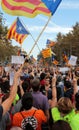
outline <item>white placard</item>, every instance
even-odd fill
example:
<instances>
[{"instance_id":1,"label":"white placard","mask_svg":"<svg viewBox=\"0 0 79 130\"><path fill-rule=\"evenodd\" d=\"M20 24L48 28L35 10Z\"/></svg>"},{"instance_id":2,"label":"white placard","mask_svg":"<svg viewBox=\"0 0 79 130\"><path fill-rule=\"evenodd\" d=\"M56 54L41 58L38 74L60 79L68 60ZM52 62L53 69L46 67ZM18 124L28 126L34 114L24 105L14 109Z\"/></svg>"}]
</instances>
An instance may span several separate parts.
<instances>
[{"instance_id":1,"label":"white placard","mask_svg":"<svg viewBox=\"0 0 79 130\"><path fill-rule=\"evenodd\" d=\"M11 61L12 64L23 64L24 62L24 57L22 56L12 56Z\"/></svg>"},{"instance_id":2,"label":"white placard","mask_svg":"<svg viewBox=\"0 0 79 130\"><path fill-rule=\"evenodd\" d=\"M10 66L8 67L6 67L4 68L6 72L9 72L11 68Z\"/></svg>"},{"instance_id":3,"label":"white placard","mask_svg":"<svg viewBox=\"0 0 79 130\"><path fill-rule=\"evenodd\" d=\"M60 67L59 70L60 72L64 73L70 70L69 69L68 67Z\"/></svg>"},{"instance_id":4,"label":"white placard","mask_svg":"<svg viewBox=\"0 0 79 130\"><path fill-rule=\"evenodd\" d=\"M68 63L69 64L73 66L75 66L77 61L77 57L75 56L71 55L70 59Z\"/></svg>"}]
</instances>

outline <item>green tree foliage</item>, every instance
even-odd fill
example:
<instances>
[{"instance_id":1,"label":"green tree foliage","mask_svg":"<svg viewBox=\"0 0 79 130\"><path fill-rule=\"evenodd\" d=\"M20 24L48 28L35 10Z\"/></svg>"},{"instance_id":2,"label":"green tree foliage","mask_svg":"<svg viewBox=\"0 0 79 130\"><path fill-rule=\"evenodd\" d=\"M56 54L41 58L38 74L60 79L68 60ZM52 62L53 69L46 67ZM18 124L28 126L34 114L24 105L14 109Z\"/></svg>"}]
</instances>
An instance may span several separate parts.
<instances>
[{"instance_id":1,"label":"green tree foliage","mask_svg":"<svg viewBox=\"0 0 79 130\"><path fill-rule=\"evenodd\" d=\"M54 51L56 55L56 58L61 64L63 59L62 56L63 52L67 52L66 53L69 58L72 54L73 55L78 57L78 63L79 61L79 25L78 21L75 25L75 26L72 27L72 31L64 35L60 33L62 32L60 32L58 33L56 39L56 43L58 44L55 44L54 50L52 51ZM41 58L41 55L40 56Z\"/></svg>"},{"instance_id":2,"label":"green tree foliage","mask_svg":"<svg viewBox=\"0 0 79 130\"><path fill-rule=\"evenodd\" d=\"M12 46L11 42L13 41L7 39L7 34L8 30L7 26L4 26L5 20L2 13L0 11L0 62L5 62L7 59L7 61L11 61L11 55L17 55L17 53L19 49L19 47L17 46Z\"/></svg>"},{"instance_id":3,"label":"green tree foliage","mask_svg":"<svg viewBox=\"0 0 79 130\"><path fill-rule=\"evenodd\" d=\"M62 57L62 53L65 51L68 57L72 55L77 56L79 60L79 23L76 23L75 26L72 27L72 31L65 35L62 35L62 37L58 37L57 35L57 43L59 43L59 46L60 50L58 51L55 50L57 54L57 56L61 56L60 57L59 61L61 61ZM61 41L61 44L58 42ZM61 54L58 53L61 52ZM58 49L58 44L57 47Z\"/></svg>"}]
</instances>

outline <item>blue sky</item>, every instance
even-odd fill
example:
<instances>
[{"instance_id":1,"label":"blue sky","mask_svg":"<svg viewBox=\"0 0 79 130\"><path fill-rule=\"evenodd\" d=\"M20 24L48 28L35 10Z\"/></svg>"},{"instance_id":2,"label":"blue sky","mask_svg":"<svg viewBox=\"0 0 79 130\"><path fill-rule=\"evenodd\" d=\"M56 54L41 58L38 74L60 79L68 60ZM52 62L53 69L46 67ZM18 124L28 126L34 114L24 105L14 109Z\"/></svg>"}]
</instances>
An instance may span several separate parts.
<instances>
[{"instance_id":1,"label":"blue sky","mask_svg":"<svg viewBox=\"0 0 79 130\"><path fill-rule=\"evenodd\" d=\"M73 26L77 23L75 22L79 22L79 0L62 0L61 4L60 4L55 13L52 17L48 25L41 36L37 43L40 49L41 50L46 48L46 43L47 39L48 39L55 41L56 39L56 35L57 37L58 32L62 32L60 33L65 34L72 30L72 26ZM34 39L33 41L34 38L36 40L38 37L43 28L48 20L48 17L43 15L39 15L34 18L31 18L20 16L21 21L22 21L25 26L30 32L31 34L31 35L30 35L25 39L22 45L22 47L27 53L28 55L35 42L34 43ZM6 20L5 23L9 28L13 22L16 18L16 16L12 16L8 14L4 13L0 6L0 11L3 12L3 15ZM36 58L39 52L39 50L37 46L37 44L32 51L33 52L29 55L33 55ZM15 45L19 46L21 45L14 40L12 40L12 45L14 45L15 47ZM31 36L32 35L32 36L31 38ZM33 37L33 40L32 38Z\"/></svg>"}]
</instances>

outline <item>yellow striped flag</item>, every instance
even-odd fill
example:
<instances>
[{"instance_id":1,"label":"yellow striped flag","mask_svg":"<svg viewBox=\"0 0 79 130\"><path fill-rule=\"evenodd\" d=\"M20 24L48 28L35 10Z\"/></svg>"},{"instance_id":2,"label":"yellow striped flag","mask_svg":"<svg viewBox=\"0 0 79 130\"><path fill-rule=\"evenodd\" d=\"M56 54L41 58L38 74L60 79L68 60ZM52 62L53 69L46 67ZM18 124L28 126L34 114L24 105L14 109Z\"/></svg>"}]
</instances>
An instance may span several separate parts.
<instances>
[{"instance_id":1,"label":"yellow striped flag","mask_svg":"<svg viewBox=\"0 0 79 130\"><path fill-rule=\"evenodd\" d=\"M57 8L62 0L2 0L2 4L0 5L2 5L2 9L7 13L11 15L20 16L24 16L32 18L39 14L43 14L49 16L54 14Z\"/></svg>"},{"instance_id":2,"label":"yellow striped flag","mask_svg":"<svg viewBox=\"0 0 79 130\"><path fill-rule=\"evenodd\" d=\"M46 44L48 48L49 47L52 47L57 43L48 39L47 40Z\"/></svg>"},{"instance_id":3,"label":"yellow striped flag","mask_svg":"<svg viewBox=\"0 0 79 130\"><path fill-rule=\"evenodd\" d=\"M16 28L17 27L17 19L13 23L11 26L7 34L7 37L8 39L15 39L18 43L22 44L24 40L28 36L29 33L27 32L27 34L17 33ZM20 29L23 28L20 26ZM19 28L19 27L18 27ZM22 31L23 31L23 30ZM21 31L20 31L21 32Z\"/></svg>"},{"instance_id":4,"label":"yellow striped flag","mask_svg":"<svg viewBox=\"0 0 79 130\"><path fill-rule=\"evenodd\" d=\"M66 54L64 52L63 57L63 59L65 63L68 63L68 58Z\"/></svg>"},{"instance_id":5,"label":"yellow striped flag","mask_svg":"<svg viewBox=\"0 0 79 130\"><path fill-rule=\"evenodd\" d=\"M55 61L54 59L53 64L58 65L59 63L56 59Z\"/></svg>"},{"instance_id":6,"label":"yellow striped flag","mask_svg":"<svg viewBox=\"0 0 79 130\"><path fill-rule=\"evenodd\" d=\"M58 65L59 63L54 57L53 55L52 58L52 62L54 65Z\"/></svg>"},{"instance_id":7,"label":"yellow striped flag","mask_svg":"<svg viewBox=\"0 0 79 130\"><path fill-rule=\"evenodd\" d=\"M42 54L43 58L46 58L51 57L52 53L51 48L47 48L47 49L42 50Z\"/></svg>"}]
</instances>

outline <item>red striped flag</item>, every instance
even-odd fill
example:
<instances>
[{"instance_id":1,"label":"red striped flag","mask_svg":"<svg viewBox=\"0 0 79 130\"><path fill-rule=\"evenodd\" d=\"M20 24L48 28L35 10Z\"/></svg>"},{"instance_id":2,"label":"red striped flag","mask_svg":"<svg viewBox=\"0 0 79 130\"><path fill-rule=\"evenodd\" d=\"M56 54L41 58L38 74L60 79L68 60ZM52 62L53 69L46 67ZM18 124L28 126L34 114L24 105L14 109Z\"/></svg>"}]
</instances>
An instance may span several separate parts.
<instances>
[{"instance_id":1,"label":"red striped flag","mask_svg":"<svg viewBox=\"0 0 79 130\"><path fill-rule=\"evenodd\" d=\"M23 34L20 34L16 32L16 26L17 20L15 20L13 24L11 26L7 34L7 38L10 39L15 39L18 43L22 44L24 40L28 35L26 34L27 35Z\"/></svg>"},{"instance_id":2,"label":"red striped flag","mask_svg":"<svg viewBox=\"0 0 79 130\"><path fill-rule=\"evenodd\" d=\"M50 48L45 48L47 49L42 50L42 53L41 51L43 58L45 58L51 57L51 55L52 53Z\"/></svg>"},{"instance_id":3,"label":"red striped flag","mask_svg":"<svg viewBox=\"0 0 79 130\"><path fill-rule=\"evenodd\" d=\"M53 1L45 0L2 0L2 4L1 2L2 8L6 13L17 16L23 16L32 17L30 18L34 17L39 14L43 14L49 16L50 16L52 13L53 15L56 10L61 1L62 0L51 0Z\"/></svg>"},{"instance_id":4,"label":"red striped flag","mask_svg":"<svg viewBox=\"0 0 79 130\"><path fill-rule=\"evenodd\" d=\"M49 47L52 47L57 43L48 39L47 40L46 44L48 48Z\"/></svg>"},{"instance_id":5,"label":"red striped flag","mask_svg":"<svg viewBox=\"0 0 79 130\"><path fill-rule=\"evenodd\" d=\"M64 62L68 63L66 62L68 62L68 58L66 54L64 52L63 57Z\"/></svg>"}]
</instances>

